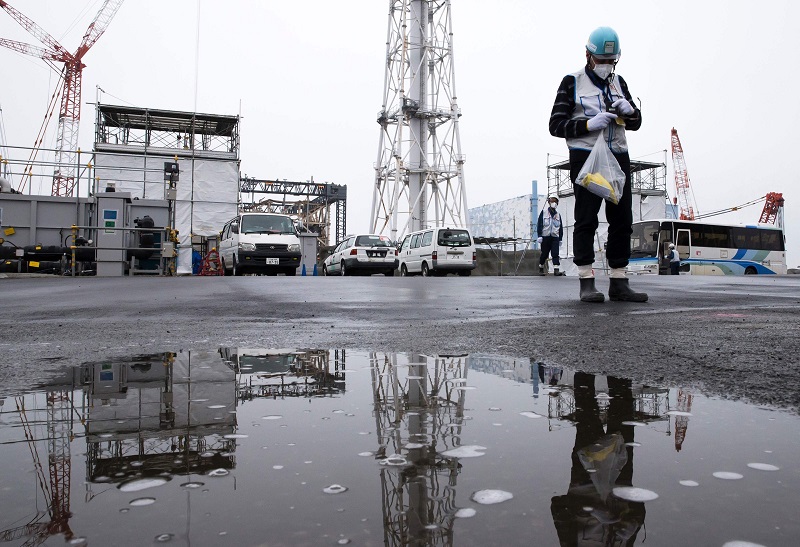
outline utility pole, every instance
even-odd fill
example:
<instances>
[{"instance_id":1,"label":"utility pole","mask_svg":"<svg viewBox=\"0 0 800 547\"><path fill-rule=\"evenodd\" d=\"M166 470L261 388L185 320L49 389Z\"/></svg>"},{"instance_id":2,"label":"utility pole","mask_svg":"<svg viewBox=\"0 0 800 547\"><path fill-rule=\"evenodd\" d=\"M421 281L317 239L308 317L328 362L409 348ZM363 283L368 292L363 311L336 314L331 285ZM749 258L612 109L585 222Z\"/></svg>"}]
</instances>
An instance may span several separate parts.
<instances>
[{"instance_id":1,"label":"utility pole","mask_svg":"<svg viewBox=\"0 0 800 547\"><path fill-rule=\"evenodd\" d=\"M453 54L453 38L450 0L390 0L383 104L378 116L380 133L370 225L373 232L386 235L396 241L408 232L435 226L466 227L468 211L463 169L465 158L461 151L458 123L461 113L457 103Z\"/></svg>"}]
</instances>

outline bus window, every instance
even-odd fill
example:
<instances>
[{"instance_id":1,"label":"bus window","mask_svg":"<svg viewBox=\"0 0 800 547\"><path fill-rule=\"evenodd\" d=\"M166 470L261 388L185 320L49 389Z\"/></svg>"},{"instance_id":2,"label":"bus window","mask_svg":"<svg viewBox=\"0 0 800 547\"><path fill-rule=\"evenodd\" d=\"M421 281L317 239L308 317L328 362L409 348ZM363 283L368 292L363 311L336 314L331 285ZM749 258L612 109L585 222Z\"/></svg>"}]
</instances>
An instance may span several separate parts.
<instances>
[{"instance_id":1,"label":"bus window","mask_svg":"<svg viewBox=\"0 0 800 547\"><path fill-rule=\"evenodd\" d=\"M764 250L779 251L784 251L782 232L775 230L762 230L760 234L761 236L761 244L760 249Z\"/></svg>"},{"instance_id":2,"label":"bus window","mask_svg":"<svg viewBox=\"0 0 800 547\"><path fill-rule=\"evenodd\" d=\"M738 249L760 249L761 247L760 234L758 229L754 228L735 228L737 227L731 229L733 242L733 246Z\"/></svg>"}]
</instances>

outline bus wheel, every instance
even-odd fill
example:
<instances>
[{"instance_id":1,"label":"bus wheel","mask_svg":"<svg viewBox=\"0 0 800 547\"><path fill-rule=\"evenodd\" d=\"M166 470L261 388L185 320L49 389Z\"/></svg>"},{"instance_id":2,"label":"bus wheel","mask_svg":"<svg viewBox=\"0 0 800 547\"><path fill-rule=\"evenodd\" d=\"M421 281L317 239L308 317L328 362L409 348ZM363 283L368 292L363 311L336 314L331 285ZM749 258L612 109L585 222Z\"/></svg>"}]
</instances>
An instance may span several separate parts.
<instances>
[{"instance_id":1,"label":"bus wheel","mask_svg":"<svg viewBox=\"0 0 800 547\"><path fill-rule=\"evenodd\" d=\"M748 266L745 270L745 275L755 275L757 274L757 270L752 266Z\"/></svg>"}]
</instances>

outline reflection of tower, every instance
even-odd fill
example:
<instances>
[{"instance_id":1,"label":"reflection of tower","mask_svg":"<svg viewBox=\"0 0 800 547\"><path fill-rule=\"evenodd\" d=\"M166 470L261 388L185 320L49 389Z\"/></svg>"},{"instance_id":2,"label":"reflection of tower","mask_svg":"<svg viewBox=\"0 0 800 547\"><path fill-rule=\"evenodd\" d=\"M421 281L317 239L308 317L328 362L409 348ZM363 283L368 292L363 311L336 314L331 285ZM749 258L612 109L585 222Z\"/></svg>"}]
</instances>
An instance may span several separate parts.
<instances>
[{"instance_id":1,"label":"reflection of tower","mask_svg":"<svg viewBox=\"0 0 800 547\"><path fill-rule=\"evenodd\" d=\"M379 356L373 352L370 357L377 435L379 446L376 456L381 460L382 507L384 519L384 544L388 546L433 545L452 545L455 513L455 486L460 467L458 459L441 456L441 452L457 447L464 422L464 384L467 372L466 356L444 356L430 357L411 355L408 363L399 364L397 354Z\"/></svg>"},{"instance_id":2,"label":"reflection of tower","mask_svg":"<svg viewBox=\"0 0 800 547\"><path fill-rule=\"evenodd\" d=\"M436 226L463 227L467 225L467 203L463 172L464 157L461 153L458 120L461 114L457 103L453 57L451 2L447 0L390 0L386 66L383 104L379 113L380 134L370 226L373 232L387 235L395 241L410 231Z\"/></svg>"},{"instance_id":3,"label":"reflection of tower","mask_svg":"<svg viewBox=\"0 0 800 547\"><path fill-rule=\"evenodd\" d=\"M691 410L692 402L692 394L684 389L679 389L677 397L677 409L680 413L675 415L675 435L674 442L676 451L680 451L686 435L689 419L689 414Z\"/></svg>"}]
</instances>

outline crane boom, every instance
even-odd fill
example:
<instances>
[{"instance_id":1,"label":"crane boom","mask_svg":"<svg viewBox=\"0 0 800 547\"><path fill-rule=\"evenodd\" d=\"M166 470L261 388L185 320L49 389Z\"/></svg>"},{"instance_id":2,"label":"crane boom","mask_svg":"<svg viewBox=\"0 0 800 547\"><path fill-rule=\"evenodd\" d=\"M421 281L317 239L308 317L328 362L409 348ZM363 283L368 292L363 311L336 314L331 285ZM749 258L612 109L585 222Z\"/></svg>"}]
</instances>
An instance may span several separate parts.
<instances>
[{"instance_id":1,"label":"crane boom","mask_svg":"<svg viewBox=\"0 0 800 547\"><path fill-rule=\"evenodd\" d=\"M81 44L74 54L69 53L59 42L32 20L14 8L4 0L0 0L0 7L10 14L20 25L50 49L49 51L11 40L1 39L0 44L16 51L38 56L48 61L56 61L64 63L63 75L63 86L61 94L61 104L56 142L55 165L51 195L70 197L74 193L78 140L78 134L81 106L81 91L83 63L82 58L104 32L124 0L106 0L85 32ZM50 117L45 117L45 125Z\"/></svg>"},{"instance_id":2,"label":"crane boom","mask_svg":"<svg viewBox=\"0 0 800 547\"><path fill-rule=\"evenodd\" d=\"M89 50L105 31L124 0L106 0L96 15L95 18L89 26L76 53L76 57L80 58Z\"/></svg>"},{"instance_id":3,"label":"crane boom","mask_svg":"<svg viewBox=\"0 0 800 547\"><path fill-rule=\"evenodd\" d=\"M784 204L784 200L782 193L771 192L767 193L765 203L758 223L768 223L775 224L779 213Z\"/></svg>"},{"instance_id":4,"label":"crane boom","mask_svg":"<svg viewBox=\"0 0 800 547\"><path fill-rule=\"evenodd\" d=\"M671 131L672 154L677 197L680 213L680 219L685 220L694 220L696 209L691 192L690 182L687 169L685 163L683 151L677 131L674 127Z\"/></svg>"},{"instance_id":5,"label":"crane boom","mask_svg":"<svg viewBox=\"0 0 800 547\"><path fill-rule=\"evenodd\" d=\"M38 46L3 38L0 38L0 46L25 54L37 57L46 60L59 61L60 59L57 53L45 49Z\"/></svg>"},{"instance_id":6,"label":"crane boom","mask_svg":"<svg viewBox=\"0 0 800 547\"><path fill-rule=\"evenodd\" d=\"M23 14L4 0L0 0L0 7L9 13L9 15L31 34L48 47L59 56L59 61L65 61L73 56L53 37L32 20Z\"/></svg>"}]
</instances>

